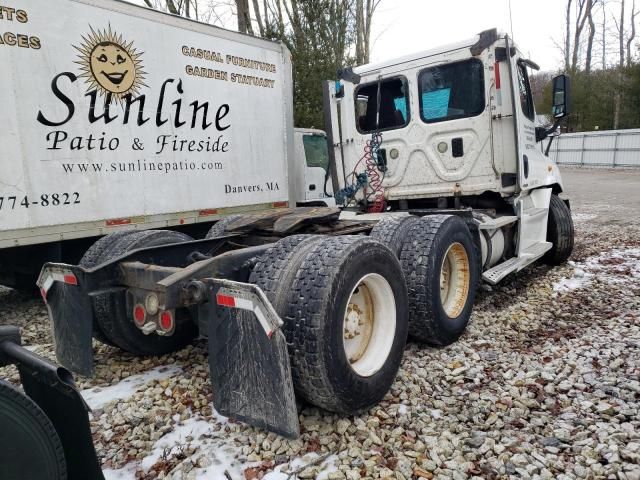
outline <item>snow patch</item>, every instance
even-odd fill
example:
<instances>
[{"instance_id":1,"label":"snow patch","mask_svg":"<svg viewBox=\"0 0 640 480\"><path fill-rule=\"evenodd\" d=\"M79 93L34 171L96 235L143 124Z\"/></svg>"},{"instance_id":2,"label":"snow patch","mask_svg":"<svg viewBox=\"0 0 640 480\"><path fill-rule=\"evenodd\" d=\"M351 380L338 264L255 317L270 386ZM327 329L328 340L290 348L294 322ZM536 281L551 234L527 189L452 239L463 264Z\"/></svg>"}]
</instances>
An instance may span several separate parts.
<instances>
[{"instance_id":1,"label":"snow patch","mask_svg":"<svg viewBox=\"0 0 640 480\"><path fill-rule=\"evenodd\" d=\"M321 470L315 478L318 480L327 480L330 473L337 471L340 463L339 459L337 455L331 455L318 464L312 463L320 457L317 453L309 453L301 457L295 459L288 463L289 466L288 471L289 473L282 472L283 465L276 467L273 471L266 474L263 478L263 480L289 480L292 478L298 478L295 476L291 476L291 472L301 472L308 466L317 466Z\"/></svg>"},{"instance_id":2,"label":"snow patch","mask_svg":"<svg viewBox=\"0 0 640 480\"><path fill-rule=\"evenodd\" d=\"M115 384L107 387L95 387L83 390L80 392L82 396L91 409L98 409L115 400L119 400L131 397L137 390L154 380L159 380L177 375L182 372L181 368L174 366L168 367L158 367L147 371L143 373L130 376Z\"/></svg>"},{"instance_id":3,"label":"snow patch","mask_svg":"<svg viewBox=\"0 0 640 480\"><path fill-rule=\"evenodd\" d=\"M629 248L625 249L614 249L588 258L583 262L569 262L570 265L574 266L574 272L572 277L564 278L553 284L553 290L557 293L564 293L573 290L587 287L593 282L596 277L600 281L612 284L616 284L635 283L640 277L640 248Z\"/></svg>"},{"instance_id":4,"label":"snow patch","mask_svg":"<svg viewBox=\"0 0 640 480\"><path fill-rule=\"evenodd\" d=\"M573 213L572 211L572 217L575 222L586 222L594 219L598 217L598 215L596 214L582 213Z\"/></svg>"},{"instance_id":5,"label":"snow patch","mask_svg":"<svg viewBox=\"0 0 640 480\"><path fill-rule=\"evenodd\" d=\"M234 478L242 477L243 465L234 458L239 454L235 448L225 444L223 439L215 438L217 433L214 428L216 422L196 417L193 417L176 426L173 431L160 438L155 444L152 453L141 461L141 466L146 472L164 455L170 456L179 453L182 447L188 446L197 450L192 456L194 460L203 457L208 465L195 469L196 479L201 480L218 479L225 478L224 472L228 471Z\"/></svg>"},{"instance_id":6,"label":"snow patch","mask_svg":"<svg viewBox=\"0 0 640 480\"><path fill-rule=\"evenodd\" d=\"M224 435L221 439L220 434L214 427L222 423L216 419L223 419L223 424L227 419L217 414L211 419L194 416L174 426L173 430L156 441L150 454L138 462L132 462L117 470L105 470L105 480L136 480L135 471L148 472L163 456L170 460L172 456L178 454L187 449L195 449L194 453L187 458L200 467L192 469L195 480L214 480L225 479L225 470L234 478L243 478L243 470L248 466L236 460L239 452L236 448L224 443L229 441ZM186 459L178 463L184 463Z\"/></svg>"},{"instance_id":7,"label":"snow patch","mask_svg":"<svg viewBox=\"0 0 640 480\"><path fill-rule=\"evenodd\" d=\"M120 469L106 469L102 470L105 480L136 480L135 471L136 473L136 466L133 464L129 464L124 467Z\"/></svg>"}]
</instances>

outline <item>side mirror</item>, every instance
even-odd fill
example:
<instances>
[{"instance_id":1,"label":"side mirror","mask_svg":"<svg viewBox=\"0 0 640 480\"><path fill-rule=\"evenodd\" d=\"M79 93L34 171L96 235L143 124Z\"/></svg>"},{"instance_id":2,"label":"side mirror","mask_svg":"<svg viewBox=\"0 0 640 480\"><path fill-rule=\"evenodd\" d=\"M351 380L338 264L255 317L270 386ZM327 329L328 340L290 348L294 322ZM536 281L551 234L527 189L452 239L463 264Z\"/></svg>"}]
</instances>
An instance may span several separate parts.
<instances>
[{"instance_id":1,"label":"side mirror","mask_svg":"<svg viewBox=\"0 0 640 480\"><path fill-rule=\"evenodd\" d=\"M571 106L570 95L570 78L566 75L562 74L553 78L553 97L552 114L555 119L560 119L569 115Z\"/></svg>"}]
</instances>

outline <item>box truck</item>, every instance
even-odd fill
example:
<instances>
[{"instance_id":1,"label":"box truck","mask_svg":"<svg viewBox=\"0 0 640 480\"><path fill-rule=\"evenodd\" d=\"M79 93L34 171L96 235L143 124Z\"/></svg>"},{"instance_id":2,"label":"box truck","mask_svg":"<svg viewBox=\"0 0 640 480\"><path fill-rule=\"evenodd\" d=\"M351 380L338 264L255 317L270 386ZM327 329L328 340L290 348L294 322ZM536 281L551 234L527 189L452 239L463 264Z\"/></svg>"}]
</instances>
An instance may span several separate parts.
<instances>
[{"instance_id":1,"label":"box truck","mask_svg":"<svg viewBox=\"0 0 640 480\"><path fill-rule=\"evenodd\" d=\"M233 213L211 227L203 239L172 230L119 231L99 238L76 264L46 263L37 281L51 318L57 359L64 367L86 376L93 373L93 338L136 355L162 354L181 348L198 336L207 337L214 406L222 414L293 438L299 434L296 397L339 414L354 414L375 405L388 391L400 365L408 334L424 344L444 346L458 339L468 325L479 281L494 283L538 260L557 265L569 257L573 244L573 224L558 168L538 147L569 111L569 79L562 74L553 80L554 128L537 127L528 73L536 64L525 57L508 36L491 29L460 42L381 63L344 69L323 87L328 166L319 161L313 177L296 178L290 59L285 46L116 1L70 0L55 3L33 0L19 3L29 23L15 25L32 48L13 46L0 50L10 75L3 96L4 136L14 180L2 186L17 202L2 218L14 231L50 225L58 214L73 222L135 222L140 214L164 222L193 221L209 209ZM40 365L17 346L17 332L10 330L0 339L6 363L20 363L26 392L41 405L61 439L49 441L65 446L66 463L80 461L64 424L74 422L86 431L86 417L38 394L50 388L73 397L69 371ZM331 183L337 207L293 207L293 183L327 195L323 183Z\"/></svg>"},{"instance_id":2,"label":"box truck","mask_svg":"<svg viewBox=\"0 0 640 480\"><path fill-rule=\"evenodd\" d=\"M330 199L330 182L324 181L328 165L327 150L320 147L325 133L317 130L292 130L290 57L279 44L124 5L84 3L59 6L46 2L19 2L7 6L2 21L2 43L3 87L0 92L3 151L0 155L0 284L31 289L45 260L77 263L96 237L116 231L165 227L202 237L213 222L231 213L257 211L299 204L325 205ZM68 17L59 13L68 9L87 17ZM142 39L138 27L147 29ZM137 11L129 19L127 11Z\"/></svg>"}]
</instances>

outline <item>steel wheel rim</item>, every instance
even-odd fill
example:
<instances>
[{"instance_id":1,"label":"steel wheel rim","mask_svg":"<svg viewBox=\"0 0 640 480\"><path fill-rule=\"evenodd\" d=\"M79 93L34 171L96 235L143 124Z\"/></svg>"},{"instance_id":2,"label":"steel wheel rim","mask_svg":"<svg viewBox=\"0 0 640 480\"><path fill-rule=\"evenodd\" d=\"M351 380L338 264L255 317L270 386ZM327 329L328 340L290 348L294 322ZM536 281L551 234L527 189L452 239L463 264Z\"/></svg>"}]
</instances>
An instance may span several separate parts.
<instances>
[{"instance_id":1,"label":"steel wheel rim","mask_svg":"<svg viewBox=\"0 0 640 480\"><path fill-rule=\"evenodd\" d=\"M462 244L456 242L449 247L443 258L440 273L440 296L442 307L446 315L450 318L457 318L462 312L466 304L469 291L470 281L470 270L469 259L466 250Z\"/></svg>"},{"instance_id":2,"label":"steel wheel rim","mask_svg":"<svg viewBox=\"0 0 640 480\"><path fill-rule=\"evenodd\" d=\"M393 291L388 281L381 275L371 272L360 279L349 295L343 318L342 329L343 347L345 355L350 366L358 375L365 377L372 376L382 368L386 362L392 349L396 326L396 306Z\"/></svg>"}]
</instances>

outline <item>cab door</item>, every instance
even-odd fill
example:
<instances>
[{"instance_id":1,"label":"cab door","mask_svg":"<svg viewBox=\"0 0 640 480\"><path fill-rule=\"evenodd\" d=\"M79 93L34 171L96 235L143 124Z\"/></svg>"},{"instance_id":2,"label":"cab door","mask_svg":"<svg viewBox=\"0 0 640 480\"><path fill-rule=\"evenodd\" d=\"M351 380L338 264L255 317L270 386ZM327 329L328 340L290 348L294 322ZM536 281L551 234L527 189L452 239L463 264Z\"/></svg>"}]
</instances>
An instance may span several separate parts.
<instances>
[{"instance_id":1,"label":"cab door","mask_svg":"<svg viewBox=\"0 0 640 480\"><path fill-rule=\"evenodd\" d=\"M547 162L536 140L536 115L529 78L528 67L519 56L513 56L512 65L516 111L518 154L518 182L521 190L525 191L542 186L546 176Z\"/></svg>"},{"instance_id":2,"label":"cab door","mask_svg":"<svg viewBox=\"0 0 640 480\"><path fill-rule=\"evenodd\" d=\"M518 173L518 181L521 192L516 202L519 218L518 239L517 246L518 256L526 260L522 262L522 267L544 254L552 246L546 239L548 211L551 193L551 188L542 188L545 184L548 162L536 142L535 119L535 112L527 68L527 63L515 55L512 61L513 91L515 98L515 118L517 135Z\"/></svg>"},{"instance_id":3,"label":"cab door","mask_svg":"<svg viewBox=\"0 0 640 480\"><path fill-rule=\"evenodd\" d=\"M377 74L359 78L357 84L342 80L338 93L334 93L325 85L325 111L329 113L329 131L339 188L349 187L348 197L343 197L340 191L336 196L336 201L361 202L367 203L371 211L384 209L385 194L394 183L401 166L408 162L408 153L406 128L410 125L411 119L409 96L410 86L406 76L394 74L384 78ZM362 186L360 176L366 172L366 186ZM374 141L382 141L379 149L371 147Z\"/></svg>"}]
</instances>

